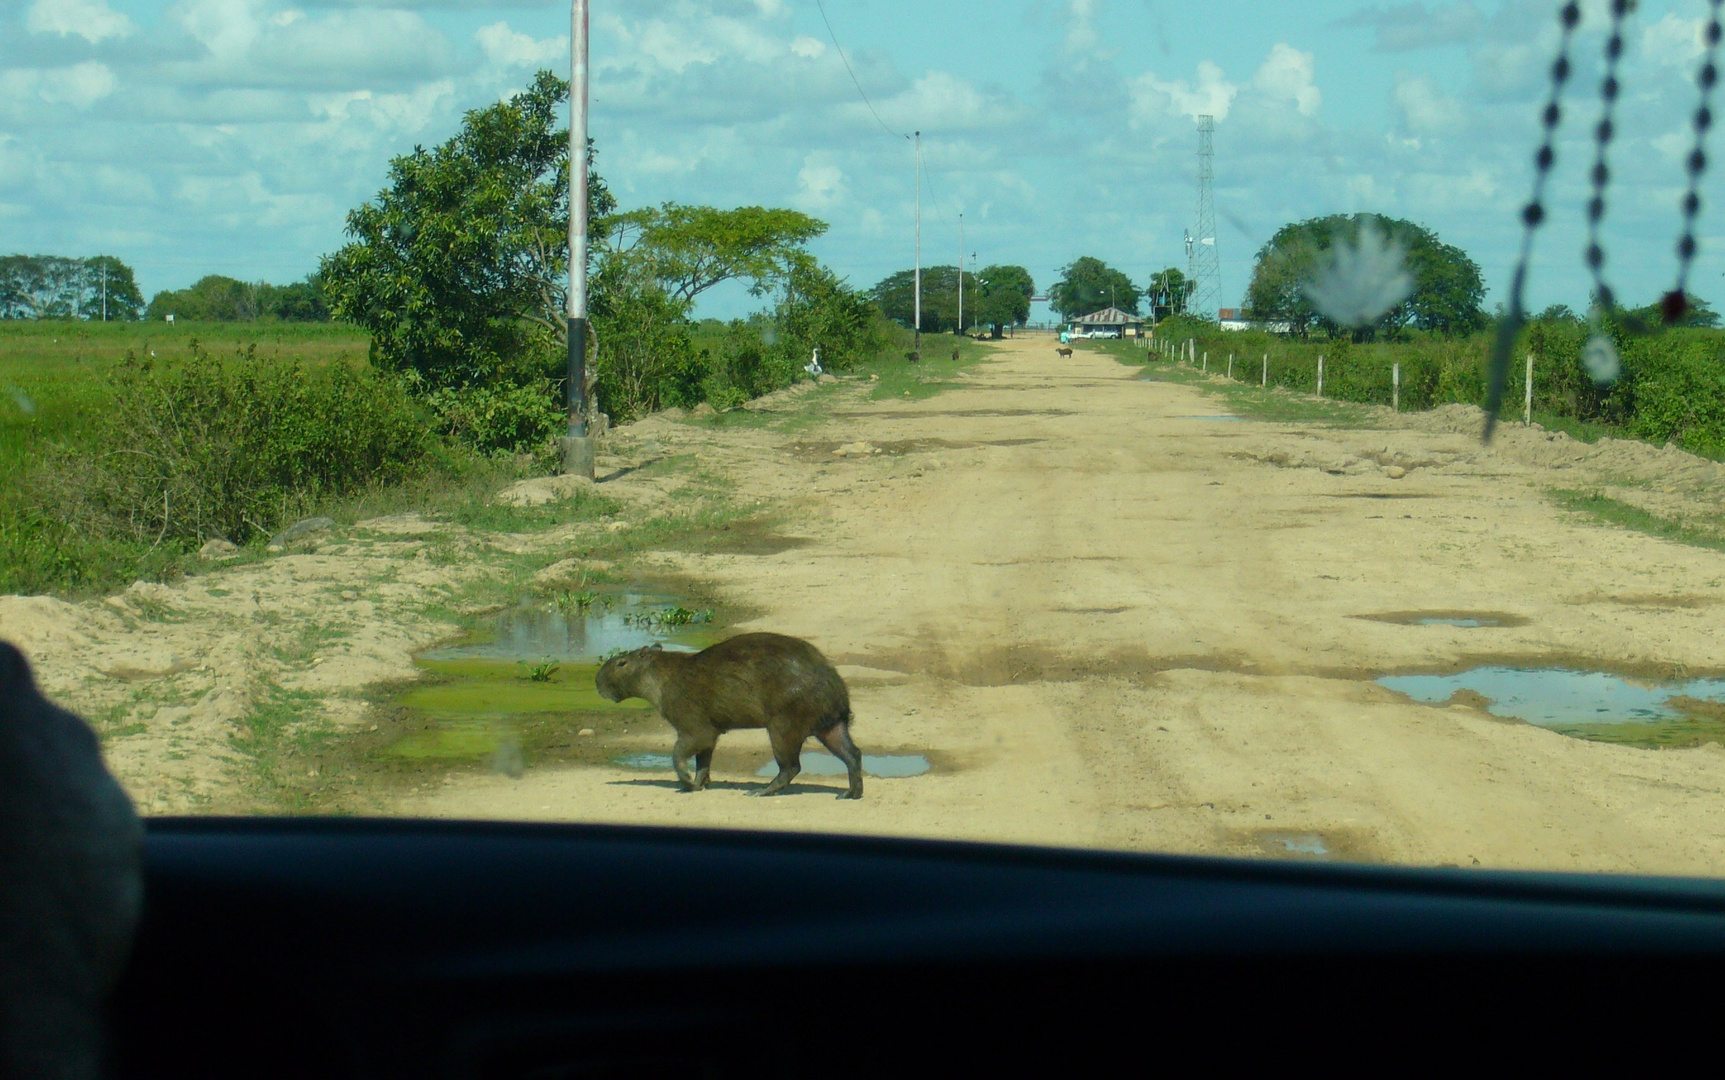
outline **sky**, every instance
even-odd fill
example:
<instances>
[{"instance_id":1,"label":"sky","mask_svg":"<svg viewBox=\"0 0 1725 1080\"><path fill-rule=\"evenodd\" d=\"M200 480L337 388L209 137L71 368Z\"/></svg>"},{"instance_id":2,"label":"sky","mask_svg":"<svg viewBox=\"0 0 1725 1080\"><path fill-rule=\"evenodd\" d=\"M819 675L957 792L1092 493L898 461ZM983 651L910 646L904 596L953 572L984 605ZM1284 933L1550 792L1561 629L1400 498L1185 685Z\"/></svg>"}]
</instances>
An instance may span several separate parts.
<instances>
[{"instance_id":1,"label":"sky","mask_svg":"<svg viewBox=\"0 0 1725 1080\"><path fill-rule=\"evenodd\" d=\"M600 171L625 207L665 202L797 207L830 223L813 250L852 284L866 287L915 260L916 159L907 132L922 131L924 265L951 264L964 254L1028 267L1043 290L1078 256L1096 255L1142 283L1163 266L1186 267L1184 234L1196 228L1198 114L1215 117L1215 203L1223 305L1240 302L1256 252L1281 225L1322 214L1368 212L1415 220L1469 253L1484 269L1490 305L1503 299L1516 256L1556 34L1556 0L1365 3L1346 0L823 0L831 31L814 0L592 0L592 121ZM454 135L464 111L506 98L542 67L568 74L569 5L515 0L0 0L0 254L116 255L134 267L146 296L213 273L278 283L302 278L342 242L345 214L381 189L391 157ZM1624 302L1647 303L1672 286L1706 0L1644 0L1628 23L1606 229L1607 279ZM1528 289L1530 306L1587 304L1583 214L1599 111L1606 0L1586 3L1555 172ZM1692 291L1725 308L1725 168L1708 172ZM733 317L760 303L736 287L704 295L697 314Z\"/></svg>"}]
</instances>

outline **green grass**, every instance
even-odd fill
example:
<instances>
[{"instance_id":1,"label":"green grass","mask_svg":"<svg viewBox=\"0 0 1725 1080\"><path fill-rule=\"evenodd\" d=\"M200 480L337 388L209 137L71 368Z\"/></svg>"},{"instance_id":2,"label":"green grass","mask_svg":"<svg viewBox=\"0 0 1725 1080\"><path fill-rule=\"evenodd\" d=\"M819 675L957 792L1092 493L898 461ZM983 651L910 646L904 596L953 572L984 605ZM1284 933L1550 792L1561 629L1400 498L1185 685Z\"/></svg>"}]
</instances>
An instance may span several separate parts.
<instances>
[{"instance_id":1,"label":"green grass","mask_svg":"<svg viewBox=\"0 0 1725 1080\"><path fill-rule=\"evenodd\" d=\"M906 359L915 338L911 333L901 331L898 339L886 355L857 369L858 374L878 376L878 380L871 385L870 400L922 400L957 386L956 376L988 357L994 349L988 344L949 334L925 334L922 339L921 360L914 363ZM958 353L956 361L952 355L955 347Z\"/></svg>"},{"instance_id":2,"label":"green grass","mask_svg":"<svg viewBox=\"0 0 1725 1080\"><path fill-rule=\"evenodd\" d=\"M1370 409L1356 404L1273 388L1263 390L1256 382L1239 379L1230 380L1213 368L1207 373L1185 364L1163 361L1158 353L1147 353L1129 340L1098 342L1074 342L1073 348L1104 353L1127 365L1142 367L1155 380L1193 386L1221 398L1231 413L1267 422L1308 423L1345 427L1375 427L1376 419Z\"/></svg>"},{"instance_id":3,"label":"green grass","mask_svg":"<svg viewBox=\"0 0 1725 1080\"><path fill-rule=\"evenodd\" d=\"M1595 521L1692 546L1716 550L1725 550L1725 535L1720 528L1723 523L1718 517L1700 521L1662 518L1646 510L1598 492L1586 492L1570 490L1554 490L1550 494L1561 508L1588 516Z\"/></svg>"}]
</instances>

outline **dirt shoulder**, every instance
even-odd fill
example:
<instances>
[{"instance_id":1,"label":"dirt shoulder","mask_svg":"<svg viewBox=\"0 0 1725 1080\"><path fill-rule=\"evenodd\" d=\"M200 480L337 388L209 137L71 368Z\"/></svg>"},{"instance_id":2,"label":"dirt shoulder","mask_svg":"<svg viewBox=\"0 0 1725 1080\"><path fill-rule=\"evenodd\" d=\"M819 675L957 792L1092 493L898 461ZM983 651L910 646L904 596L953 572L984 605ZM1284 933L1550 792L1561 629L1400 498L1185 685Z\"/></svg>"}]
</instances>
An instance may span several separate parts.
<instances>
[{"instance_id":1,"label":"dirt shoulder","mask_svg":"<svg viewBox=\"0 0 1725 1080\"><path fill-rule=\"evenodd\" d=\"M869 400L869 386L852 382L768 401L748 424L657 418L620 430L602 467L618 511L595 520L513 537L436 526L437 541L367 523L335 547L204 576L146 604L66 605L38 599L0 599L0 633L22 637L54 692L87 711L115 710L139 690L180 697L157 702L143 732L108 739L115 765L152 809L190 806L175 784L220 807L239 767L184 735L185 759L132 750L201 723L218 733L246 703L224 665L250 663L282 692L317 695L342 731L364 732L368 685L411 674L411 653L452 628L463 596L516 587L556 559L594 560L620 532L648 538L610 556L619 573L680 577L753 617L738 626L807 636L841 664L854 692L857 740L867 753L928 753L935 770L913 779L871 780L863 803L838 802L839 781L804 777L784 799L744 798L767 748L759 731L727 736L711 792L680 796L666 775L601 766L531 767L519 779L473 771L388 803L399 813L811 829L1229 854L1284 853L1318 844L1336 856L1394 862L1710 874L1725 870L1725 749L1650 751L1578 741L1465 706L1417 706L1369 681L1380 673L1455 670L1481 662L1590 664L1655 673L1725 669L1717 606L1725 601L1725 554L1600 525L1559 507L1550 490L1616 487L1679 506L1714 506L1725 489L1717 465L1654 448L1592 447L1517 428L1483 448L1465 410L1376 419L1372 430L1217 419L1218 399L1086 351L1061 361L1045 339L1024 338L931 399ZM731 545L652 544L653 524L720 508L777 517L772 533ZM323 617L350 604L352 628L304 658L288 647L294 614ZM1502 612L1514 626L1401 626L1361 616L1419 612ZM197 758L208 778L172 772ZM274 630L246 606L279 612Z\"/></svg>"}]
</instances>

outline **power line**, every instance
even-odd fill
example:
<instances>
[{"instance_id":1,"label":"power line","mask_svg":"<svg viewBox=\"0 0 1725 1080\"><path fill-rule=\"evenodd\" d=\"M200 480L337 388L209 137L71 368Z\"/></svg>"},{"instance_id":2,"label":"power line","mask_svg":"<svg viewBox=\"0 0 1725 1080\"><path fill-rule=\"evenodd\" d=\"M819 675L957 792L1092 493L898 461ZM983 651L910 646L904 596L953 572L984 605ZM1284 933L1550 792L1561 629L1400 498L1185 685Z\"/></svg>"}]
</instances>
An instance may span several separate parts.
<instances>
[{"instance_id":1,"label":"power line","mask_svg":"<svg viewBox=\"0 0 1725 1080\"><path fill-rule=\"evenodd\" d=\"M823 0L816 0L817 7L840 59L850 76L863 102L877 121L880 126L889 136L910 139L910 135L892 131L885 123L869 100L837 39L836 35L824 9Z\"/></svg>"}]
</instances>

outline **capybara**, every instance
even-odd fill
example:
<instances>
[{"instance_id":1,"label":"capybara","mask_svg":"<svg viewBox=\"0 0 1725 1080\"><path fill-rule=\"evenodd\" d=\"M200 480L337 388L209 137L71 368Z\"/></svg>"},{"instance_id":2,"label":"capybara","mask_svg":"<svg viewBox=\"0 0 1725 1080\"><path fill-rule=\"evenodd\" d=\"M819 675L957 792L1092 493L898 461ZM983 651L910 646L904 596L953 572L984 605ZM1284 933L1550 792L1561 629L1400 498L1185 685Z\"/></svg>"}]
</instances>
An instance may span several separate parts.
<instances>
[{"instance_id":1,"label":"capybara","mask_svg":"<svg viewBox=\"0 0 1725 1080\"><path fill-rule=\"evenodd\" d=\"M1057 353L1060 357L1069 358L1073 355L1073 348L1065 346L1061 346L1056 348Z\"/></svg>"},{"instance_id":2,"label":"capybara","mask_svg":"<svg viewBox=\"0 0 1725 1080\"><path fill-rule=\"evenodd\" d=\"M952 351L951 358L955 363L960 360L960 349L955 346Z\"/></svg>"},{"instance_id":3,"label":"capybara","mask_svg":"<svg viewBox=\"0 0 1725 1080\"><path fill-rule=\"evenodd\" d=\"M848 731L852 717L847 688L838 673L814 646L800 639L772 633L748 633L733 637L694 654L664 651L657 643L608 660L596 674L596 689L606 699L617 703L633 696L648 700L678 733L671 758L683 790L690 793L708 787L711 760L719 735L735 729L766 727L778 769L777 775L754 795L777 795L799 774L801 750L807 737L816 736L846 767L850 784L842 798L862 798L862 758ZM692 754L695 766L692 776L687 763Z\"/></svg>"}]
</instances>

